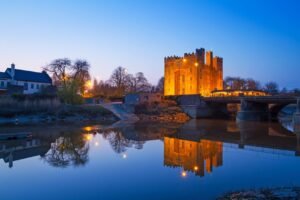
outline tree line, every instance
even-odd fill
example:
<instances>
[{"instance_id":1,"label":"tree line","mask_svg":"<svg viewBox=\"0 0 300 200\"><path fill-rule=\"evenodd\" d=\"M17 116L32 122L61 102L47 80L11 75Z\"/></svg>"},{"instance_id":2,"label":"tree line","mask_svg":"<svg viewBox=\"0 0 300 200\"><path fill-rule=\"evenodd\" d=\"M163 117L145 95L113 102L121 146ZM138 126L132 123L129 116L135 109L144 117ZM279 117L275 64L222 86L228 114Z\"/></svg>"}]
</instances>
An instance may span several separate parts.
<instances>
[{"instance_id":1,"label":"tree line","mask_svg":"<svg viewBox=\"0 0 300 200\"><path fill-rule=\"evenodd\" d=\"M138 72L135 74L128 73L126 68L120 66L114 69L109 79L105 81L94 79L93 83L91 82L90 65L88 61L80 59L73 61L67 58L54 59L48 66L47 64L43 69L52 75L53 83L58 89L58 93L57 93L62 100L67 103L74 104L83 102L83 98L87 93L90 96L101 96L105 98L116 97L120 98L129 93L152 92L164 92L164 77L160 78L156 85L151 84L142 72ZM289 91L285 88L279 91L279 85L273 81L268 82L263 85L258 81L250 78L233 77L229 76L224 79L223 84L225 90L262 90L271 94L286 93L291 93L300 95L300 90L296 89Z\"/></svg>"},{"instance_id":2,"label":"tree line","mask_svg":"<svg viewBox=\"0 0 300 200\"><path fill-rule=\"evenodd\" d=\"M285 89L287 88L283 88L280 90L279 86L276 82L272 81L267 82L263 85L258 81L251 78L248 78L234 77L229 76L225 78L223 82L223 87L226 91L226 89L237 90L261 90L269 93L270 94L289 94L300 95L300 89L294 88L296 89L290 90Z\"/></svg>"},{"instance_id":3,"label":"tree line","mask_svg":"<svg viewBox=\"0 0 300 200\"><path fill-rule=\"evenodd\" d=\"M163 84L164 80L162 77L159 81L157 85L152 85L145 76L142 71L135 74L128 73L126 69L120 66L115 69L112 73L110 77L107 81L93 79L95 80L91 84L90 66L89 62L85 60L80 59L73 61L67 58L59 58L61 59L56 59L42 69L50 73L53 81L53 85L57 87L58 92L57 93L60 98L66 103L73 104L77 104L83 101L83 96L87 95L91 96L114 97L122 97L126 94L130 93L151 92L163 92Z\"/></svg>"},{"instance_id":4,"label":"tree line","mask_svg":"<svg viewBox=\"0 0 300 200\"><path fill-rule=\"evenodd\" d=\"M127 72L127 70L123 67L119 66L114 70L113 71L108 81L100 81L94 80L93 88L91 91L94 95L98 96L111 97L121 97L129 93L154 92L163 92L163 78L161 78L157 85L152 85L148 80L143 73L144 72L139 72L135 74L131 74Z\"/></svg>"}]
</instances>

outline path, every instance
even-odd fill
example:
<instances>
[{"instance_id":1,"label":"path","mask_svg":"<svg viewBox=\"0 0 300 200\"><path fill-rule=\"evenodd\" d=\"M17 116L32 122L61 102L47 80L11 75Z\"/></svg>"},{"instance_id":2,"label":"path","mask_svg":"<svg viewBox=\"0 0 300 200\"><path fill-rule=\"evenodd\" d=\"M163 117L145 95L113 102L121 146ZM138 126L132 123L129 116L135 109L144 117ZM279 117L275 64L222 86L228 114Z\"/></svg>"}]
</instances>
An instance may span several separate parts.
<instances>
[{"instance_id":1,"label":"path","mask_svg":"<svg viewBox=\"0 0 300 200\"><path fill-rule=\"evenodd\" d=\"M129 111L129 109L126 109L126 107L123 103L119 102L115 103L108 103L102 104L103 107L109 110L114 113L117 117L119 117L122 122L124 122L124 121L128 123L128 122L132 123L138 121L139 119L135 114Z\"/></svg>"}]
</instances>

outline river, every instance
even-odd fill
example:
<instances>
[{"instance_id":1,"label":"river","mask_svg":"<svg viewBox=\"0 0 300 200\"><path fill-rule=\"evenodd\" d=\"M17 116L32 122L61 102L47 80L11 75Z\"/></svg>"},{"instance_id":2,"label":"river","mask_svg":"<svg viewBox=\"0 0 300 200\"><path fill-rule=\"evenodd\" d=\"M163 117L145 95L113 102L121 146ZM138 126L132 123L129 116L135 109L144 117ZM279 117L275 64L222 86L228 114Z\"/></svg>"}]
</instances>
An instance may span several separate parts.
<instances>
[{"instance_id":1,"label":"river","mask_svg":"<svg viewBox=\"0 0 300 200\"><path fill-rule=\"evenodd\" d=\"M0 141L0 154L1 158L0 167L0 198L5 200L24 199L104 199L108 200L113 199L213 199L231 191L247 189L289 186L300 186L300 159L299 155L300 149L299 138L276 123L248 122L240 122L220 120L192 120L184 125L144 123L123 125L99 125L95 124L71 125L2 126L0 133L10 133L27 132L33 135L25 139Z\"/></svg>"}]
</instances>

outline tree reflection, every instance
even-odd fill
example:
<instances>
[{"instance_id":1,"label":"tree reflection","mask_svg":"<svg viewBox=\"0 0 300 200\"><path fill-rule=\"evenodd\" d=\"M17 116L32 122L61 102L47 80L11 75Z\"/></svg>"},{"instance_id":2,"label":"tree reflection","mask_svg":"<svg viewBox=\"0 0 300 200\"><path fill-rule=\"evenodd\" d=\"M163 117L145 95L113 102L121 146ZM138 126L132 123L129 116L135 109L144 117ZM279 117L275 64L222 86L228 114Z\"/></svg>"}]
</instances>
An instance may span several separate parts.
<instances>
[{"instance_id":1,"label":"tree reflection","mask_svg":"<svg viewBox=\"0 0 300 200\"><path fill-rule=\"evenodd\" d=\"M44 160L52 166L57 167L63 167L63 168L71 165L76 166L81 166L85 165L88 161L88 156L89 146L88 142L86 142L81 134L75 134L74 136L70 137L60 137L56 139L54 143L51 143L51 148L43 158Z\"/></svg>"},{"instance_id":2,"label":"tree reflection","mask_svg":"<svg viewBox=\"0 0 300 200\"><path fill-rule=\"evenodd\" d=\"M128 148L133 147L137 149L142 149L145 142L143 141L136 141L125 138L124 135L121 130L117 129L113 129L115 130L103 131L103 137L108 140L113 150L117 153L122 153L126 151L127 149Z\"/></svg>"}]
</instances>

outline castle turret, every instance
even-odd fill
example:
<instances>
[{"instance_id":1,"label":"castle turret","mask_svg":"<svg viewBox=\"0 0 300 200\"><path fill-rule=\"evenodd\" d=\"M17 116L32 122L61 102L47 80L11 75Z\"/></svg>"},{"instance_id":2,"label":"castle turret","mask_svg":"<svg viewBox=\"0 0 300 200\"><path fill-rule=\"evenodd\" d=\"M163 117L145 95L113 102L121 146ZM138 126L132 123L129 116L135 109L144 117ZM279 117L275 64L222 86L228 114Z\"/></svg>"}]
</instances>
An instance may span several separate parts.
<instances>
[{"instance_id":1,"label":"castle turret","mask_svg":"<svg viewBox=\"0 0 300 200\"><path fill-rule=\"evenodd\" d=\"M206 54L206 65L211 66L213 65L213 52L211 51L207 51Z\"/></svg>"},{"instance_id":2,"label":"castle turret","mask_svg":"<svg viewBox=\"0 0 300 200\"><path fill-rule=\"evenodd\" d=\"M196 49L196 56L199 64L202 65L204 64L204 59L205 49L203 48L199 48L201 49Z\"/></svg>"}]
</instances>

